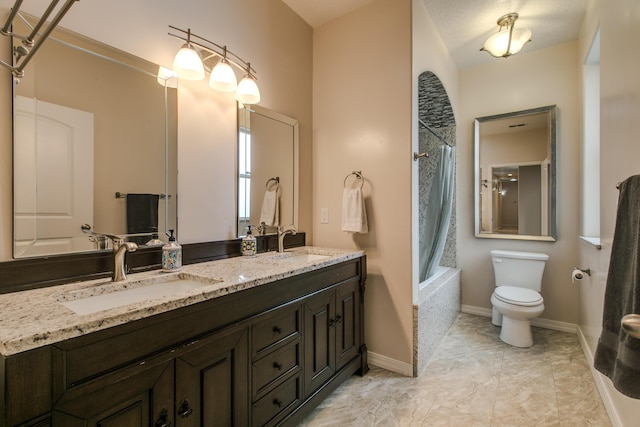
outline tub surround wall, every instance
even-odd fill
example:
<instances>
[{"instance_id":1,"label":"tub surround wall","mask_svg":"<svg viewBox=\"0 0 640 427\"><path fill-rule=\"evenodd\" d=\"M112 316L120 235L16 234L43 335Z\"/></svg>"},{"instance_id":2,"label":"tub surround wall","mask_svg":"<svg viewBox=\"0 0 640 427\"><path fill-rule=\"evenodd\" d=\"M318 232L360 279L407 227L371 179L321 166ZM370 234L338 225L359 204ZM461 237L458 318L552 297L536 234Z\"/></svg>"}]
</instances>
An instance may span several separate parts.
<instances>
[{"instance_id":1,"label":"tub surround wall","mask_svg":"<svg viewBox=\"0 0 640 427\"><path fill-rule=\"evenodd\" d=\"M421 284L419 304L413 306L414 320L413 376L416 377L420 375L430 360L441 341L446 335L460 313L460 269L452 268L444 269L444 272L440 274L436 273L433 278L425 283Z\"/></svg>"}]
</instances>

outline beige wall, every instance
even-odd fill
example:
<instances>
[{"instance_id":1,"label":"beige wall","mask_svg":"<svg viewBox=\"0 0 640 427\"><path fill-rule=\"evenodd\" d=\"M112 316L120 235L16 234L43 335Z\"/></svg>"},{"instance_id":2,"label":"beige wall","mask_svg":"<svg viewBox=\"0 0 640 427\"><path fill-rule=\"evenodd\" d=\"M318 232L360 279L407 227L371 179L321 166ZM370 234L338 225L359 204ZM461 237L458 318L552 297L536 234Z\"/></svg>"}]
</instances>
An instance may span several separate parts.
<instances>
[{"instance_id":1,"label":"beige wall","mask_svg":"<svg viewBox=\"0 0 640 427\"><path fill-rule=\"evenodd\" d=\"M182 42L167 35L169 24L192 31L217 43L224 44L255 67L263 101L259 104L300 120L300 187L311 189L312 29L279 0L224 0L213 2L200 2L183 7L170 0L143 0L134 2L116 0L108 2L77 2L60 25L146 59L169 67ZM236 104L232 95L217 93L208 88L206 81L183 83L179 96L179 240L184 243L223 239L234 237L235 209L234 187L235 173ZM11 87L9 74L3 67L0 71L0 159L0 260L11 259ZM311 191L301 191L299 228L311 234ZM24 10L40 15L43 1L23 3ZM0 48L1 59L10 62L8 40L2 36ZM3 24L8 8L3 2L0 13Z\"/></svg>"},{"instance_id":2,"label":"beige wall","mask_svg":"<svg viewBox=\"0 0 640 427\"><path fill-rule=\"evenodd\" d=\"M579 54L577 60L581 68L598 25L601 33L600 82L600 232L602 247L601 251L586 243L579 244L580 266L592 268L592 276L580 285L580 332L584 335L588 350L588 356L592 357L601 329L605 287L616 217L618 192L615 187L616 183L640 172L640 145L637 138L640 133L640 58L636 44L640 36L640 4L635 0L623 0L616 2L615 7L605 0L592 0L586 16L579 41ZM640 400L631 399L615 390L608 378L596 373L605 391L603 399L608 406L614 425L625 426L637 425L637 418L640 411ZM588 188L584 191L598 191L598 188Z\"/></svg>"},{"instance_id":3,"label":"beige wall","mask_svg":"<svg viewBox=\"0 0 640 427\"><path fill-rule=\"evenodd\" d=\"M490 249L500 249L544 252L550 256L543 278L542 293L545 300L545 311L540 318L576 324L578 320L577 289L570 281L571 268L577 264L579 165L579 125L580 107L577 59L577 43L571 42L540 50L521 53L505 60L501 59L460 71L460 118L458 125L457 206L459 264L462 269L462 305L476 308L491 309L490 297L494 287L494 278L489 256ZM473 118L539 107L553 104L557 105L557 157L558 241L553 243L510 240L479 239L474 237L473 176Z\"/></svg>"},{"instance_id":4,"label":"beige wall","mask_svg":"<svg viewBox=\"0 0 640 427\"><path fill-rule=\"evenodd\" d=\"M407 0L378 0L347 15L314 29L313 175L314 245L363 249L367 252L368 272L366 299L366 342L370 351L407 364L411 363L412 334L411 255L411 74L411 2ZM365 179L364 190L370 232L362 235L351 235L341 231L341 199L345 175L360 169ZM319 224L320 208L329 208L329 224Z\"/></svg>"}]
</instances>

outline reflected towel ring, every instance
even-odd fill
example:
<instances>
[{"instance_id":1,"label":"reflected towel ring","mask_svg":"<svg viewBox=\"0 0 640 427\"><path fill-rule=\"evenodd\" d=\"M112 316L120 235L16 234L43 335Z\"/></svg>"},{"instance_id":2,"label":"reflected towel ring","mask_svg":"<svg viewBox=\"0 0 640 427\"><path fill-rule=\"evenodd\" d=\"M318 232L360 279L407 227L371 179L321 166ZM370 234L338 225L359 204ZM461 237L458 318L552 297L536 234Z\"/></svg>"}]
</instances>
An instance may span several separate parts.
<instances>
[{"instance_id":1,"label":"reflected towel ring","mask_svg":"<svg viewBox=\"0 0 640 427\"><path fill-rule=\"evenodd\" d=\"M353 171L345 177L343 184L346 189L347 187L347 181L350 176L355 175L357 179L361 180L360 185L360 189L362 189L364 184L364 179L362 174L361 171Z\"/></svg>"},{"instance_id":2,"label":"reflected towel ring","mask_svg":"<svg viewBox=\"0 0 640 427\"><path fill-rule=\"evenodd\" d=\"M270 184L272 181L275 182L275 190L276 192L279 188L279 177L275 176L277 177L275 177L268 179L265 185L265 187L268 191L270 188Z\"/></svg>"}]
</instances>

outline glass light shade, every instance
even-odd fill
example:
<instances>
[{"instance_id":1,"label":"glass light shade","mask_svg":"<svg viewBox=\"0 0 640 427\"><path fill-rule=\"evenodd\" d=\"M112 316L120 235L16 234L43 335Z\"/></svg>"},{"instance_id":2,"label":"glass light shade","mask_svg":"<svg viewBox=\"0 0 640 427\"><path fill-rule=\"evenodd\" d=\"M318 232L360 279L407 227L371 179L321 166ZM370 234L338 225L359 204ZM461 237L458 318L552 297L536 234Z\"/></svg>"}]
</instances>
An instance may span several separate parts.
<instances>
[{"instance_id":1,"label":"glass light shade","mask_svg":"<svg viewBox=\"0 0 640 427\"><path fill-rule=\"evenodd\" d=\"M260 93L257 85L254 79L251 76L247 75L239 82L236 92L236 99L243 104L247 105L256 104L260 102Z\"/></svg>"},{"instance_id":2,"label":"glass light shade","mask_svg":"<svg viewBox=\"0 0 640 427\"><path fill-rule=\"evenodd\" d=\"M184 45L175 56L173 64L173 70L177 73L177 77L188 80L200 80L204 79L205 73L203 64L196 50L186 45Z\"/></svg>"},{"instance_id":3,"label":"glass light shade","mask_svg":"<svg viewBox=\"0 0 640 427\"><path fill-rule=\"evenodd\" d=\"M209 86L213 89L224 92L230 92L235 91L238 85L234 71L227 61L221 60L216 64L211 73L209 81Z\"/></svg>"},{"instance_id":4,"label":"glass light shade","mask_svg":"<svg viewBox=\"0 0 640 427\"><path fill-rule=\"evenodd\" d=\"M483 47L483 49L493 56L496 57L506 57L519 52L526 43L530 41L531 37L531 31L527 29L513 28L511 44L507 53L507 49L509 44L509 27L504 27L497 33L488 38Z\"/></svg>"},{"instance_id":5,"label":"glass light shade","mask_svg":"<svg viewBox=\"0 0 640 427\"><path fill-rule=\"evenodd\" d=\"M171 88L177 88L177 76L175 72L162 66L159 66L157 77L158 83L164 86Z\"/></svg>"}]
</instances>

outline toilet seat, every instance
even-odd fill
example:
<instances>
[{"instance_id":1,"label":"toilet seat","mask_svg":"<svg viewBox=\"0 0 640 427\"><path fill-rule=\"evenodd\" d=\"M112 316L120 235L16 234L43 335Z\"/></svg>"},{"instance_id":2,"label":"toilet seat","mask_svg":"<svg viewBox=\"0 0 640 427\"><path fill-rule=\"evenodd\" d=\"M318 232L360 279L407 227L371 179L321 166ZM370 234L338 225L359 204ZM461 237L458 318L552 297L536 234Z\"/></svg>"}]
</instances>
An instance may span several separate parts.
<instances>
[{"instance_id":1,"label":"toilet seat","mask_svg":"<svg viewBox=\"0 0 640 427\"><path fill-rule=\"evenodd\" d=\"M494 294L497 300L510 304L527 307L536 306L543 303L543 298L539 293L531 289L509 286L499 286L495 288Z\"/></svg>"}]
</instances>

